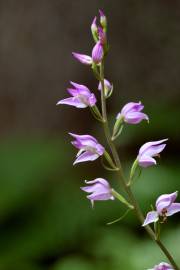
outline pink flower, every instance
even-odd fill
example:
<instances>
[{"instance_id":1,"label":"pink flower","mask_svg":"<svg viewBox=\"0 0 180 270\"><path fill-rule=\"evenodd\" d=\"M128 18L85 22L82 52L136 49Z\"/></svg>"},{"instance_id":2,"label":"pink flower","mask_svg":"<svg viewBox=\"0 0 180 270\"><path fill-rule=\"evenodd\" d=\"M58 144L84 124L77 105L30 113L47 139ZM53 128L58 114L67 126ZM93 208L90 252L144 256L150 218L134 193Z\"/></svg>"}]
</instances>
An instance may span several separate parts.
<instances>
[{"instance_id":1,"label":"pink flower","mask_svg":"<svg viewBox=\"0 0 180 270\"><path fill-rule=\"evenodd\" d=\"M92 63L92 58L90 56L78 53L72 52L72 54L74 57L75 58L81 63L87 65L91 65Z\"/></svg>"},{"instance_id":2,"label":"pink flower","mask_svg":"<svg viewBox=\"0 0 180 270\"><path fill-rule=\"evenodd\" d=\"M81 188L82 190L88 193L92 193L86 197L90 200L91 200L92 206L94 203L94 201L103 200L114 200L114 197L111 192L111 188L109 184L105 179L101 178L97 178L94 180L90 181L86 181L84 182L90 186L82 187Z\"/></svg>"},{"instance_id":3,"label":"pink flower","mask_svg":"<svg viewBox=\"0 0 180 270\"><path fill-rule=\"evenodd\" d=\"M142 102L137 103L133 102L129 102L122 108L121 112L117 115L116 119L122 118L123 121L129 124L137 124L141 122L142 120L146 120L148 121L149 119L147 115L141 112L142 111L144 107L141 103Z\"/></svg>"},{"instance_id":4,"label":"pink flower","mask_svg":"<svg viewBox=\"0 0 180 270\"><path fill-rule=\"evenodd\" d=\"M97 159L98 157L103 155L105 150L103 146L100 144L98 142L93 136L87 135L79 135L71 133L68 133L76 140L72 141L73 146L80 150L79 151L76 157L77 157L74 163L72 164L74 165L77 163L89 161L93 161Z\"/></svg>"},{"instance_id":5,"label":"pink flower","mask_svg":"<svg viewBox=\"0 0 180 270\"><path fill-rule=\"evenodd\" d=\"M158 265L154 266L154 268L152 269L147 269L150 270L174 270L171 265L167 264L169 263L162 262Z\"/></svg>"},{"instance_id":6,"label":"pink flower","mask_svg":"<svg viewBox=\"0 0 180 270\"><path fill-rule=\"evenodd\" d=\"M143 225L144 226L148 225L148 224L156 222L160 219L163 223L165 221L168 216L172 216L174 214L178 212L180 212L180 203L174 203L175 199L176 200L178 194L177 190L176 192L169 194L165 194L160 196L156 201L156 211L152 211L148 212L144 222Z\"/></svg>"},{"instance_id":7,"label":"pink flower","mask_svg":"<svg viewBox=\"0 0 180 270\"><path fill-rule=\"evenodd\" d=\"M140 149L139 152L137 159L139 164L139 166L144 167L148 167L154 165L156 165L156 160L152 157L155 157L159 155L159 153L163 151L166 145L166 144L162 143L166 141L169 139L164 139L162 140L145 143Z\"/></svg>"},{"instance_id":8,"label":"pink flower","mask_svg":"<svg viewBox=\"0 0 180 270\"><path fill-rule=\"evenodd\" d=\"M67 98L59 101L57 104L57 105L62 104L71 105L69 106L74 106L77 108L85 108L89 106L90 107L94 106L97 100L96 99L95 95L91 92L90 91L86 86L72 82L70 82L71 84L74 88L68 88L67 90L72 97Z\"/></svg>"}]
</instances>

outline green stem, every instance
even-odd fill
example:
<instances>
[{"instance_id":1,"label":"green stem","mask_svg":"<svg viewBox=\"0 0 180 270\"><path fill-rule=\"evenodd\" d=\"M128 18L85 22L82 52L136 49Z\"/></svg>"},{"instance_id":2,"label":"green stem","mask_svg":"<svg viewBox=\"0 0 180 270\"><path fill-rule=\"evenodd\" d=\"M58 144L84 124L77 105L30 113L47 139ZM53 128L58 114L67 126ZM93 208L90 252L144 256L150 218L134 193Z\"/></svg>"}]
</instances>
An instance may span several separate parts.
<instances>
[{"instance_id":1,"label":"green stem","mask_svg":"<svg viewBox=\"0 0 180 270\"><path fill-rule=\"evenodd\" d=\"M137 217L142 225L144 221L144 217L140 207L133 193L124 176L124 175L119 157L117 150L112 140L107 117L106 104L105 92L104 83L104 60L102 60L102 62L100 66L100 81L102 86L101 97L102 112L103 122L103 126L106 139L109 146L116 165L119 170L117 171L121 185L129 196L130 202L133 206ZM145 229L154 242L155 241L165 255L167 257L171 264L174 268L174 270L180 270L170 253L159 239L157 239L155 234L154 232L149 225L144 227L146 228Z\"/></svg>"}]
</instances>

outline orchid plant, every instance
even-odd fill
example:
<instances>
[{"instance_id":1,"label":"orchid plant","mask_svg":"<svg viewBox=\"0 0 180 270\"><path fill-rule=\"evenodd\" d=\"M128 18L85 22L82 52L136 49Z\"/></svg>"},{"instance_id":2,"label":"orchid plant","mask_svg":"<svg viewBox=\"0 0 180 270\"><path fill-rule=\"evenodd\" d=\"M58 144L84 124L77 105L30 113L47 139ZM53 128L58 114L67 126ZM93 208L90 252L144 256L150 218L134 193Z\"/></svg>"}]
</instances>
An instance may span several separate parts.
<instances>
[{"instance_id":1,"label":"orchid plant","mask_svg":"<svg viewBox=\"0 0 180 270\"><path fill-rule=\"evenodd\" d=\"M114 141L119 137L125 124L135 125L144 120L149 122L149 116L143 112L144 106L141 102L130 102L123 106L120 112L117 114L113 130L110 130L107 114L106 103L108 98L112 95L113 89L113 84L104 78L104 64L109 48L107 40L107 18L101 9L99 12L99 23L97 23L97 17L95 17L91 25L91 31L95 44L92 50L91 56L84 54L73 52L73 57L81 63L88 66L92 69L94 75L98 82L97 88L101 95L101 110L96 106L97 100L94 93L86 86L78 83L70 82L71 86L67 90L71 97L60 100L57 104L64 104L76 107L82 109L89 107L92 114L102 125L109 149L110 153L91 135L78 135L73 133L69 133L73 138L72 145L79 150L76 157L74 164L95 160L101 157L104 161L103 166L108 170L114 171L119 179L122 188L126 194L126 198L112 188L107 179L99 178L89 181L85 180L86 186L80 188L85 192L88 193L87 197L91 202L93 207L94 201L109 200L113 200L117 199L127 207L127 212L134 211L139 221L151 238L159 247L167 258L170 264L162 262L158 265L154 266L153 270L180 270L174 259L162 242L160 236L161 227L168 217L180 211L180 203L175 202L178 192L176 191L170 194L166 194L160 195L156 202L156 208L147 213L145 219L138 202L133 193L132 188L133 181L136 175L137 168L146 168L150 166L156 165L156 157L163 151L166 146L167 139L164 139L145 143L140 149L136 158L132 165L128 179L125 177L118 152ZM153 223L153 227L149 226Z\"/></svg>"}]
</instances>

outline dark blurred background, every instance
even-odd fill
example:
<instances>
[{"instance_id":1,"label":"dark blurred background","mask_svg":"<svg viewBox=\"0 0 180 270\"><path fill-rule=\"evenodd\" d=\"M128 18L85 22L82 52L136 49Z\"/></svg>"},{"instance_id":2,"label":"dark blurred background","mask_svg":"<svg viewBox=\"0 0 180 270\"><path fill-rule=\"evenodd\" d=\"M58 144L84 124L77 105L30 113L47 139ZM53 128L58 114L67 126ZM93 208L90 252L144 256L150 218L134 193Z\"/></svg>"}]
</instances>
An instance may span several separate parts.
<instances>
[{"instance_id":1,"label":"dark blurred background","mask_svg":"<svg viewBox=\"0 0 180 270\"><path fill-rule=\"evenodd\" d=\"M85 179L93 179L100 176L110 180L112 185L119 190L115 173L108 173L101 168L100 161L79 165L72 167L76 152L71 145L67 132L95 135L104 145L104 138L100 125L93 120L88 109L79 110L65 106L56 106L57 101L67 96L66 90L70 80L86 85L98 95L97 84L89 68L82 65L72 58L71 52L75 51L90 54L93 46L90 30L91 22L100 7L104 10L108 18L110 50L106 63L106 76L114 85L114 93L108 104L109 118L112 124L117 113L126 102L141 100L145 106L145 111L150 117L150 125L144 122L137 126L127 126L117 144L122 161L128 170L140 147L145 141L169 138L168 145L156 167L144 170L134 190L144 212L148 211L158 196L163 193L170 193L179 189L180 174L179 163L180 140L179 136L180 130L179 120L180 112L180 0L163 0L139 1L127 0L105 1L74 1L50 0L27 1L0 0L0 7L0 177L0 270L119 270L141 270L151 268L158 263L166 260L159 250L146 235L133 214L129 214L122 222L109 226L105 224L121 216L126 209L116 202L96 202L94 211L79 188ZM180 219L177 214L168 220L168 226L163 226L163 239L180 265Z\"/></svg>"}]
</instances>

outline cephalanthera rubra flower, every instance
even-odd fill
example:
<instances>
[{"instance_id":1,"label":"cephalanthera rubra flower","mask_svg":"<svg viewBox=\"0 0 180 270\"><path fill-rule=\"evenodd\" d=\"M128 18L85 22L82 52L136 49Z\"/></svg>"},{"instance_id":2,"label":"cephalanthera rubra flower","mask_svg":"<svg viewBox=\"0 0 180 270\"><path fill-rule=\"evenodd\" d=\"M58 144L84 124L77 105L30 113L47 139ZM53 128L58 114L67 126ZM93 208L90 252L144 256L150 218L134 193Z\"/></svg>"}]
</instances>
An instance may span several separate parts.
<instances>
[{"instance_id":1,"label":"cephalanthera rubra flower","mask_svg":"<svg viewBox=\"0 0 180 270\"><path fill-rule=\"evenodd\" d=\"M169 263L162 262L158 265L154 266L154 268L150 269L147 270L174 270L171 265L167 264Z\"/></svg>"},{"instance_id":2,"label":"cephalanthera rubra flower","mask_svg":"<svg viewBox=\"0 0 180 270\"><path fill-rule=\"evenodd\" d=\"M147 115L141 112L142 111L144 107L141 102L136 103L134 102L129 102L123 107L120 113L119 112L116 118L117 119L121 118L122 120L123 121L129 124L137 124L141 122L142 120L146 120L148 121L149 119Z\"/></svg>"},{"instance_id":3,"label":"cephalanthera rubra flower","mask_svg":"<svg viewBox=\"0 0 180 270\"><path fill-rule=\"evenodd\" d=\"M70 82L71 84L74 88L68 88L67 90L72 97L67 98L59 101L57 104L57 105L62 104L71 105L69 106L74 106L77 108L85 108L89 106L91 107L95 105L96 101L96 99L95 95L91 92L90 91L86 86L72 82Z\"/></svg>"},{"instance_id":4,"label":"cephalanthera rubra flower","mask_svg":"<svg viewBox=\"0 0 180 270\"><path fill-rule=\"evenodd\" d=\"M72 141L73 146L80 150L79 151L77 155L77 157L74 163L72 164L81 163L79 162L93 161L97 159L98 157L103 155L105 150L103 146L100 144L98 142L93 136L87 135L79 135L71 133L68 133L76 140Z\"/></svg>"},{"instance_id":5,"label":"cephalanthera rubra flower","mask_svg":"<svg viewBox=\"0 0 180 270\"><path fill-rule=\"evenodd\" d=\"M137 159L139 166L144 167L148 167L154 165L156 165L156 160L152 157L155 157L159 155L159 153L163 151L166 145L167 144L163 143L169 139L164 139L162 140L145 143L140 149L139 152Z\"/></svg>"},{"instance_id":6,"label":"cephalanthera rubra flower","mask_svg":"<svg viewBox=\"0 0 180 270\"><path fill-rule=\"evenodd\" d=\"M110 200L114 200L115 199L113 195L112 194L112 190L107 180L106 180L102 178L97 178L91 181L86 181L84 182L88 185L85 187L81 187L82 190L88 193L90 193L91 194L86 197L91 201L92 205L94 204L94 201Z\"/></svg>"},{"instance_id":7,"label":"cephalanthera rubra flower","mask_svg":"<svg viewBox=\"0 0 180 270\"><path fill-rule=\"evenodd\" d=\"M172 215L178 212L180 212L180 203L176 203L174 202L176 199L178 194L177 190L176 192L169 194L165 194L160 196L156 201L156 211L152 211L148 212L144 222L143 225L144 226L145 226L151 223L157 222L159 219L163 222L165 221L167 217Z\"/></svg>"}]
</instances>

